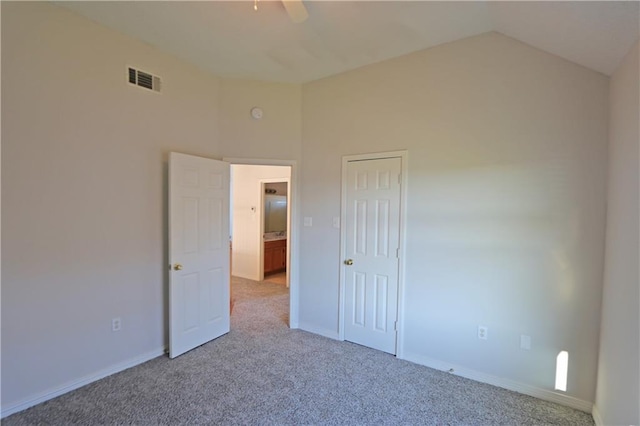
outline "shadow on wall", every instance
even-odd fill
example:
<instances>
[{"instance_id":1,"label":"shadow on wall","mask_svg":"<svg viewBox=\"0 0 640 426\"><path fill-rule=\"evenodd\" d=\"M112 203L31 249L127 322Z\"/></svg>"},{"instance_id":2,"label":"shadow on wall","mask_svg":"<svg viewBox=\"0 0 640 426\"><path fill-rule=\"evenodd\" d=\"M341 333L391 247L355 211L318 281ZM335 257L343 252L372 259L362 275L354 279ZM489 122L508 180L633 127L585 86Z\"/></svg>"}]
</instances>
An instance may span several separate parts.
<instances>
[{"instance_id":1,"label":"shadow on wall","mask_svg":"<svg viewBox=\"0 0 640 426\"><path fill-rule=\"evenodd\" d=\"M519 377L526 366L524 356L534 359L540 387L554 390L556 378L556 357L564 349L571 354L568 386L577 388L592 379L586 372L593 372L597 345L597 327L591 327L590 320L597 321L600 298L597 278L600 265L590 260L598 258L600 247L583 247L585 241L594 241L593 235L599 236L598 209L603 207L594 202L581 181L579 168L572 170L572 164L537 163L478 168L428 175L417 186L430 196L421 201L409 201L408 261L422 271L407 279L424 283L409 288L406 297L407 323L420 326L408 331L408 352L429 354L434 359L443 359L483 371L506 369L513 372L512 377ZM489 325L489 344L471 360L463 354L478 350L477 340L468 337L479 324ZM521 334L532 347L525 352L520 350ZM576 206L594 206L592 211L579 211ZM575 330L582 327L586 335L576 336ZM457 359L451 359L452 348L456 349ZM514 356L505 358L504 354L512 351Z\"/></svg>"}]
</instances>

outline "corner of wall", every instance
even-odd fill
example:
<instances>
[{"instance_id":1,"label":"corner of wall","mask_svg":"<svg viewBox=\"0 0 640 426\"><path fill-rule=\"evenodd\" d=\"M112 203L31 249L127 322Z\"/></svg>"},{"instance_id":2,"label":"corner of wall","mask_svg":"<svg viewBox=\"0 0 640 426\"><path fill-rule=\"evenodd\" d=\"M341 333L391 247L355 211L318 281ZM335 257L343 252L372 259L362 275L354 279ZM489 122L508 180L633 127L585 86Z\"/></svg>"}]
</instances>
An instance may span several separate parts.
<instances>
[{"instance_id":1,"label":"corner of wall","mask_svg":"<svg viewBox=\"0 0 640 426\"><path fill-rule=\"evenodd\" d=\"M589 413L591 414L594 406L592 402L533 386L513 380L500 377L463 367L451 364L413 353L407 353L404 359L427 367L457 375L466 378L516 392L543 400L555 403Z\"/></svg>"},{"instance_id":2,"label":"corner of wall","mask_svg":"<svg viewBox=\"0 0 640 426\"><path fill-rule=\"evenodd\" d=\"M597 405L594 404L592 410L592 416L594 420L596 426L604 426L604 423L602 419L598 408Z\"/></svg>"},{"instance_id":3,"label":"corner of wall","mask_svg":"<svg viewBox=\"0 0 640 426\"><path fill-rule=\"evenodd\" d=\"M305 331L335 340L340 340L339 335L337 331L324 328L303 322L298 322L298 328Z\"/></svg>"},{"instance_id":4,"label":"corner of wall","mask_svg":"<svg viewBox=\"0 0 640 426\"><path fill-rule=\"evenodd\" d=\"M144 363L165 354L168 348L164 346L154 350L113 365L101 370L72 381L63 384L31 396L25 399L2 406L0 410L0 417L1 419L24 410L72 391L104 378Z\"/></svg>"}]
</instances>

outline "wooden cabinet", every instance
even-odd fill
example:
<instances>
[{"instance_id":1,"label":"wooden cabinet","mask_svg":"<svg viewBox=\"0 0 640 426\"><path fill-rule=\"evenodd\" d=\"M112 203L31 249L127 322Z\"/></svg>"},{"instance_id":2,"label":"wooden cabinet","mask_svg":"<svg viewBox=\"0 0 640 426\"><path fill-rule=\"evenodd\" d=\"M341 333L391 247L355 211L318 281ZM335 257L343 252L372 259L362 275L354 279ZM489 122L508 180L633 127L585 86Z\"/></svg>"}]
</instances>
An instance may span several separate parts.
<instances>
[{"instance_id":1,"label":"wooden cabinet","mask_svg":"<svg viewBox=\"0 0 640 426\"><path fill-rule=\"evenodd\" d=\"M287 239L282 240L268 241L264 242L264 275L271 273L282 271L286 269L286 253Z\"/></svg>"}]
</instances>

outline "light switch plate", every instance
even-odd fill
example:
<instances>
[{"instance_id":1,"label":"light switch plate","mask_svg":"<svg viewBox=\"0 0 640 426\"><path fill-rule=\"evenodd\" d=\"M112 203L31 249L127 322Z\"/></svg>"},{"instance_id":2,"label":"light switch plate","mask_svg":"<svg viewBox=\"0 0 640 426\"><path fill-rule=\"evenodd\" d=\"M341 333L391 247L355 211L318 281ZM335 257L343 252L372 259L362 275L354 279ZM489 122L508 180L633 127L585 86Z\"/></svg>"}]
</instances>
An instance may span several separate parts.
<instances>
[{"instance_id":1,"label":"light switch plate","mask_svg":"<svg viewBox=\"0 0 640 426\"><path fill-rule=\"evenodd\" d=\"M338 217L333 217L333 227L336 228L340 229L340 218Z\"/></svg>"},{"instance_id":2,"label":"light switch plate","mask_svg":"<svg viewBox=\"0 0 640 426\"><path fill-rule=\"evenodd\" d=\"M313 222L312 217L304 217L303 221L303 225L306 227L311 227Z\"/></svg>"},{"instance_id":3,"label":"light switch plate","mask_svg":"<svg viewBox=\"0 0 640 426\"><path fill-rule=\"evenodd\" d=\"M524 350L530 350L531 348L531 337L527 335L521 335L520 342L520 348Z\"/></svg>"}]
</instances>

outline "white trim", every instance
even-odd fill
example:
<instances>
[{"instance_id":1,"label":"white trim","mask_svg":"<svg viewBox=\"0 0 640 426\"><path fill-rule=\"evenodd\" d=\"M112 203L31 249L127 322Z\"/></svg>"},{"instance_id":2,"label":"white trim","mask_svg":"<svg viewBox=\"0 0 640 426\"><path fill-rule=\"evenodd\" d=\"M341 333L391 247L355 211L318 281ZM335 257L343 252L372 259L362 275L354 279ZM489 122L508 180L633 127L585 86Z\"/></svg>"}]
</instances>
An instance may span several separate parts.
<instances>
[{"instance_id":1,"label":"white trim","mask_svg":"<svg viewBox=\"0 0 640 426\"><path fill-rule=\"evenodd\" d=\"M223 161L233 164L278 166L290 166L289 187L288 199L291 200L290 205L290 221L289 223L290 235L287 235L287 249L289 253L289 260L288 271L290 300L289 317L289 328L294 329L299 328L299 239L298 225L299 205L298 182L298 162L294 160L261 159L249 158L224 157Z\"/></svg>"},{"instance_id":2,"label":"white trim","mask_svg":"<svg viewBox=\"0 0 640 426\"><path fill-rule=\"evenodd\" d=\"M340 231L339 266L339 309L338 313L339 317L338 324L338 339L343 341L345 338L344 326L345 308L345 270L343 262L346 257L346 227L347 215L346 211L347 201L347 186L346 178L348 162L348 157L344 156L342 158L341 171L341 187L340 222Z\"/></svg>"},{"instance_id":3,"label":"white trim","mask_svg":"<svg viewBox=\"0 0 640 426\"><path fill-rule=\"evenodd\" d=\"M340 339L339 335L335 330L331 330L319 327L302 322L299 324L299 328L304 331L319 335L333 340L344 340Z\"/></svg>"},{"instance_id":4,"label":"white trim","mask_svg":"<svg viewBox=\"0 0 640 426\"><path fill-rule=\"evenodd\" d=\"M404 354L404 275L406 264L406 225L407 203L408 165L408 150L403 150L351 155L342 156L341 183L340 259L344 259L346 250L346 202L347 184L346 177L348 162L392 158L401 158L400 213L399 218L399 249L398 282L397 329L395 354L398 358L402 358ZM340 263L339 276L339 327L338 332L339 340L344 340L345 280L345 267Z\"/></svg>"},{"instance_id":5,"label":"white trim","mask_svg":"<svg viewBox=\"0 0 640 426\"><path fill-rule=\"evenodd\" d=\"M396 348L396 356L403 359L404 353L405 335L404 331L405 315L405 291L406 251L406 245L407 237L406 233L407 225L407 214L408 210L407 206L409 158L409 151L400 151L401 162L401 166L400 217L400 222L399 261L398 278L399 282L398 295L397 337Z\"/></svg>"},{"instance_id":6,"label":"white trim","mask_svg":"<svg viewBox=\"0 0 640 426\"><path fill-rule=\"evenodd\" d=\"M414 353L405 353L405 360L429 367L438 370L443 371L473 380L510 390L537 398L569 407L589 413L592 413L593 403L564 394L526 384L458 366L447 363L443 361L433 359Z\"/></svg>"},{"instance_id":7,"label":"white trim","mask_svg":"<svg viewBox=\"0 0 640 426\"><path fill-rule=\"evenodd\" d=\"M297 161L295 160L264 159L247 158L231 157L223 157L222 161L229 162L230 164L251 165L256 165L279 166L297 166Z\"/></svg>"},{"instance_id":8,"label":"white trim","mask_svg":"<svg viewBox=\"0 0 640 426\"><path fill-rule=\"evenodd\" d=\"M597 406L597 405L594 404L592 408L592 416L594 420L596 426L605 426L605 425L604 421L603 421L599 410Z\"/></svg>"},{"instance_id":9,"label":"white trim","mask_svg":"<svg viewBox=\"0 0 640 426\"><path fill-rule=\"evenodd\" d=\"M24 399L18 402L9 404L7 407L2 406L0 418L3 418L21 411L59 396L89 384L106 377L146 362L157 357L165 354L165 347L163 347L119 363L72 381Z\"/></svg>"}]
</instances>

